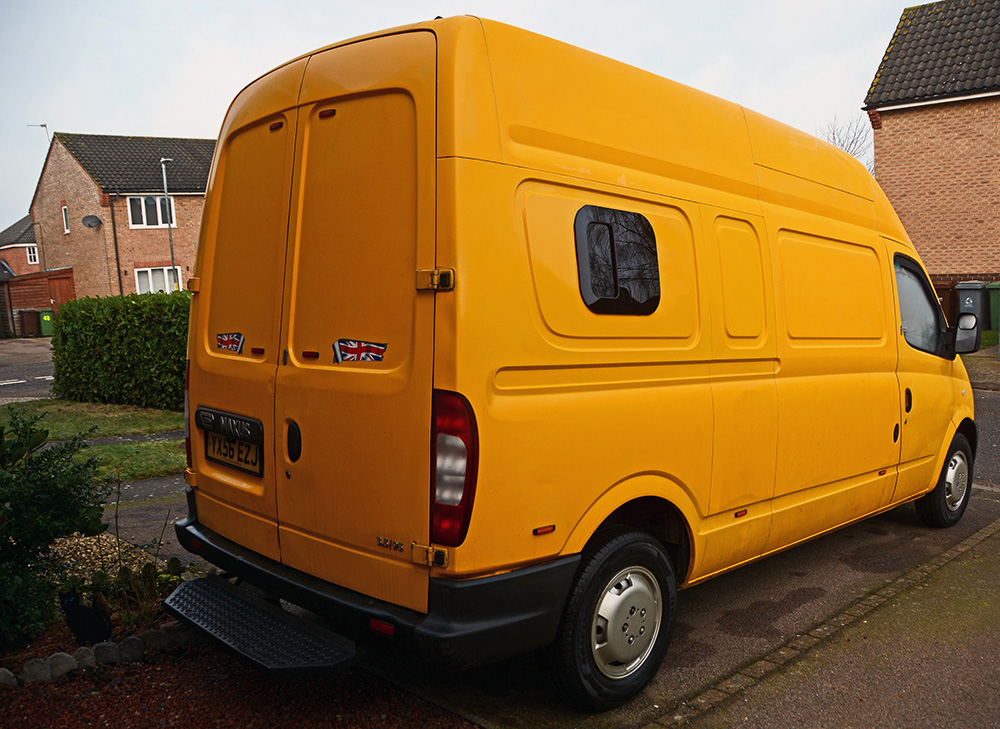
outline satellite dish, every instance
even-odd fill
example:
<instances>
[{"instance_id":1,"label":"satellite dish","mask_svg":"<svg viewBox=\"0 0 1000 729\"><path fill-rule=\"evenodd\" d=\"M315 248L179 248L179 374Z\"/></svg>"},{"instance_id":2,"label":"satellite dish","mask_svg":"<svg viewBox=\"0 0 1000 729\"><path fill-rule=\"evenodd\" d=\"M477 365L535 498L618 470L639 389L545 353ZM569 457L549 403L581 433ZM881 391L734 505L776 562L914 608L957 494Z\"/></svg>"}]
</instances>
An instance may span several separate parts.
<instances>
[{"instance_id":1,"label":"satellite dish","mask_svg":"<svg viewBox=\"0 0 1000 729\"><path fill-rule=\"evenodd\" d=\"M101 225L101 219L94 215L88 215L82 218L83 225L88 228L95 228Z\"/></svg>"}]
</instances>

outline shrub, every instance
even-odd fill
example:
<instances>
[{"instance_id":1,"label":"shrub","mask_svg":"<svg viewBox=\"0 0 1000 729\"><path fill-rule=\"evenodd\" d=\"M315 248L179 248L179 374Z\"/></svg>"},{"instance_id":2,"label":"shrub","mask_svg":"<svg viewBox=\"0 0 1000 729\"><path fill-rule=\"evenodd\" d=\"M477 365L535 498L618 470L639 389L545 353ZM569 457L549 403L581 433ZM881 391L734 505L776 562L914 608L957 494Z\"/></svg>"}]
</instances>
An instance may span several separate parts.
<instances>
[{"instance_id":1,"label":"shrub","mask_svg":"<svg viewBox=\"0 0 1000 729\"><path fill-rule=\"evenodd\" d=\"M178 410L182 408L188 319L190 296L189 292L178 292L78 299L61 304L52 340L54 371L53 391L60 396L77 401L100 402Z\"/></svg>"},{"instance_id":2,"label":"shrub","mask_svg":"<svg viewBox=\"0 0 1000 729\"><path fill-rule=\"evenodd\" d=\"M51 622L55 606L54 591L62 576L62 567L50 552L55 540L76 532L92 535L103 531L101 502L108 488L96 480L96 463L91 459L73 458L84 447L79 437L43 448L48 432L36 427L38 417L24 417L8 407L9 429L0 425L0 617L0 650L33 635Z\"/></svg>"}]
</instances>

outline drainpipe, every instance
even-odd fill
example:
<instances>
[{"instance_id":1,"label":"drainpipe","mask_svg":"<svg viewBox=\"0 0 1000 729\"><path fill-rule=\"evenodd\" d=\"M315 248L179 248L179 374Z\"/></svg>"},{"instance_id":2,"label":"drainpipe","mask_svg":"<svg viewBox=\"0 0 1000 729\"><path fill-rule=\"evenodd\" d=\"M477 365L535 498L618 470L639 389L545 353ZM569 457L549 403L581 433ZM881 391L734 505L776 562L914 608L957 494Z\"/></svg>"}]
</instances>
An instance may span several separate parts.
<instances>
[{"instance_id":1,"label":"drainpipe","mask_svg":"<svg viewBox=\"0 0 1000 729\"><path fill-rule=\"evenodd\" d=\"M123 295L123 288L119 254L119 247L116 229L116 222L114 208L114 202L121 197L120 192L116 192L110 204L114 247L115 252L116 266L119 288L119 295Z\"/></svg>"},{"instance_id":2,"label":"drainpipe","mask_svg":"<svg viewBox=\"0 0 1000 729\"><path fill-rule=\"evenodd\" d=\"M11 337L16 337L16 333L14 315L12 305L12 299L8 280L4 284L6 291L8 303L8 313L11 333Z\"/></svg>"}]
</instances>

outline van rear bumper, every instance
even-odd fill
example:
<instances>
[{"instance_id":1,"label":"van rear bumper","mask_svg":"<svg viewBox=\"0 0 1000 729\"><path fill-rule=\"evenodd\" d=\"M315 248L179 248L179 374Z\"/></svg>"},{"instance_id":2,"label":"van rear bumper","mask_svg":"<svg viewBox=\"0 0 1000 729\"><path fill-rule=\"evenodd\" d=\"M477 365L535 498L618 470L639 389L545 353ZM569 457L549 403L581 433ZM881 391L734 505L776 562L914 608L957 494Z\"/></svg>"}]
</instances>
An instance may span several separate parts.
<instances>
[{"instance_id":1,"label":"van rear bumper","mask_svg":"<svg viewBox=\"0 0 1000 729\"><path fill-rule=\"evenodd\" d=\"M395 638L413 643L420 651L458 666L469 666L491 662L550 644L554 639L579 561L579 554L489 577L466 580L430 579L427 615L397 606L326 582L256 554L204 527L198 522L192 492L188 490L189 516L174 525L178 539L183 548L270 594L292 602L330 620L335 631L359 640L376 637L369 624L372 619L393 625Z\"/></svg>"}]
</instances>

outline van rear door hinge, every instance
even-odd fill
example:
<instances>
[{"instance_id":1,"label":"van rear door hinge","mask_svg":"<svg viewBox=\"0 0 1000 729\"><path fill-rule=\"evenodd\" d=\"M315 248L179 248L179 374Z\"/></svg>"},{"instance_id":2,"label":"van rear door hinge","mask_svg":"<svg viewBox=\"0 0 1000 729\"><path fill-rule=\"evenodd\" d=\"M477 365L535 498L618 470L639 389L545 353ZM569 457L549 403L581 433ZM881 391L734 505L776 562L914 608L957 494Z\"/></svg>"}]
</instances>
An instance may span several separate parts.
<instances>
[{"instance_id":1,"label":"van rear door hinge","mask_svg":"<svg viewBox=\"0 0 1000 729\"><path fill-rule=\"evenodd\" d=\"M453 289L455 284L455 276L454 269L418 269L416 273L416 290L422 290L448 291Z\"/></svg>"},{"instance_id":2,"label":"van rear door hinge","mask_svg":"<svg viewBox=\"0 0 1000 729\"><path fill-rule=\"evenodd\" d=\"M448 566L449 558L448 550L444 548L431 546L422 546L413 541L412 545L411 560L414 563L443 568Z\"/></svg>"}]
</instances>

